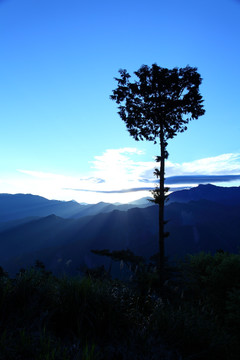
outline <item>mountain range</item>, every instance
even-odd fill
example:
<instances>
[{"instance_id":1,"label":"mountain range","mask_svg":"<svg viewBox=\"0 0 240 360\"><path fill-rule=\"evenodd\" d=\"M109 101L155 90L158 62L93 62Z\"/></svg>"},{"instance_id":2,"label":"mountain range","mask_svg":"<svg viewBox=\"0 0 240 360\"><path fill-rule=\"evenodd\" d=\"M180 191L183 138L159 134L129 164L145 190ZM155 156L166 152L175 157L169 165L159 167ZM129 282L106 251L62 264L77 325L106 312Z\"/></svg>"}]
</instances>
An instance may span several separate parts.
<instances>
[{"instance_id":1,"label":"mountain range","mask_svg":"<svg viewBox=\"0 0 240 360\"><path fill-rule=\"evenodd\" d=\"M0 264L9 274L14 274L22 267L27 267L34 264L36 259L43 261L47 268L57 274L64 273L76 274L78 270L86 267L93 267L102 264L110 266L109 260L91 253L91 249L102 249L119 250L128 248L138 255L149 257L158 251L158 207L143 200L138 208L135 204L117 205L101 203L94 205L82 205L75 202L64 202L44 199L38 196L20 194L16 195L0 194ZM175 192L170 195L168 203L165 209L165 217L168 222L165 229L171 233L166 240L166 255L173 259L182 258L188 253L195 253L201 251L215 252L219 249L231 252L238 252L240 244L240 187L225 188L208 185L201 185L196 188Z\"/></svg>"},{"instance_id":2,"label":"mountain range","mask_svg":"<svg viewBox=\"0 0 240 360\"><path fill-rule=\"evenodd\" d=\"M14 195L8 194L0 194L0 223L34 216L43 217L53 214L65 218L79 218L84 216L93 215L103 212L109 212L117 209L124 211L136 207L143 207L148 206L151 204L144 198L129 204L115 204L100 202L96 204L81 204L74 201L67 201L49 200L43 197L30 194L18 194Z\"/></svg>"}]
</instances>

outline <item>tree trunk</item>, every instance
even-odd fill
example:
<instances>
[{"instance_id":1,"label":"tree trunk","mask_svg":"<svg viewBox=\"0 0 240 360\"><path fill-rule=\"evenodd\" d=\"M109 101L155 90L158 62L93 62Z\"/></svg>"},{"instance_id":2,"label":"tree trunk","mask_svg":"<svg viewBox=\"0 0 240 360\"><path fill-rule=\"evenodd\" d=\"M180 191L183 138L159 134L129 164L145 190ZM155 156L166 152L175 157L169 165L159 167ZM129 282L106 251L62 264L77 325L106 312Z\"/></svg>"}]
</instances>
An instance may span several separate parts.
<instances>
[{"instance_id":1,"label":"tree trunk","mask_svg":"<svg viewBox=\"0 0 240 360\"><path fill-rule=\"evenodd\" d=\"M163 128L161 125L160 132L160 157L161 155L160 164L160 178L159 182L160 188L159 214L159 272L160 288L164 287L163 286L164 280L164 261L165 257L164 240L164 201L165 195L164 190L164 186L165 164L165 150L164 133Z\"/></svg>"}]
</instances>

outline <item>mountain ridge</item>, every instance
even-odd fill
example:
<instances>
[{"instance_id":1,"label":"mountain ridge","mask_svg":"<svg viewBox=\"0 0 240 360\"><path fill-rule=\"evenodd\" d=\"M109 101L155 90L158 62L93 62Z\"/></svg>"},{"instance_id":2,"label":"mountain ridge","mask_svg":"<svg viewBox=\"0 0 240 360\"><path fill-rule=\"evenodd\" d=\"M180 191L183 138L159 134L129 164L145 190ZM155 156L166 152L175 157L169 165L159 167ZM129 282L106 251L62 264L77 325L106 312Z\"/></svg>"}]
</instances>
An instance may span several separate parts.
<instances>
[{"instance_id":1,"label":"mountain ridge","mask_svg":"<svg viewBox=\"0 0 240 360\"><path fill-rule=\"evenodd\" d=\"M109 203L101 202L94 204L88 204L84 205L76 202L77 201L71 201L49 200L41 196L29 194L0 194L0 223L33 216L39 216L43 217L52 214L62 217L69 218L76 218L91 215L95 215L101 212L108 212L119 209L120 210L127 210L135 207L138 205L132 204L121 204L117 205ZM138 207L143 207L148 206L148 204L139 204Z\"/></svg>"},{"instance_id":2,"label":"mountain ridge","mask_svg":"<svg viewBox=\"0 0 240 360\"><path fill-rule=\"evenodd\" d=\"M92 267L102 264L108 264L105 259L91 253L92 249L102 249L119 250L128 248L138 255L148 257L158 251L158 206L151 205L146 207L133 207L128 209L114 206L112 211L105 212L101 211L92 215L82 216L78 218L64 218L52 213L42 217L33 217L22 219L15 219L10 222L0 223L0 264L8 271L13 274L21 267L30 266L37 259L43 261L49 269L56 273L76 273L78 267L88 266ZM182 258L188 253L195 253L201 251L214 252L219 249L231 252L238 252L240 247L240 203L238 199L240 188L233 188L229 190L204 185L188 192L184 198L184 192L176 193L165 209L167 223L166 230L170 232L170 236L166 240L166 256ZM216 201L205 199L206 195ZM221 196L223 192L232 196ZM101 202L98 209L103 208ZM212 195L210 189L214 190ZM203 198L199 197L201 193Z\"/></svg>"}]
</instances>

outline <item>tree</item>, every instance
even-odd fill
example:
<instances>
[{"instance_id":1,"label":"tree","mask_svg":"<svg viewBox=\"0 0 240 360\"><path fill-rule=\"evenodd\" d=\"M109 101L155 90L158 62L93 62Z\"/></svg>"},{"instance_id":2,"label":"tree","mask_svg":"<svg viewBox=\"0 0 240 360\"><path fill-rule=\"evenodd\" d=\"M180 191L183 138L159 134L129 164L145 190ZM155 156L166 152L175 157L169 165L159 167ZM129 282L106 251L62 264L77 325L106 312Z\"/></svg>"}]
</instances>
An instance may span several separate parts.
<instances>
[{"instance_id":1,"label":"tree","mask_svg":"<svg viewBox=\"0 0 240 360\"><path fill-rule=\"evenodd\" d=\"M152 68L146 65L141 66L139 70L135 72L135 79L131 82L129 73L125 70L119 69L120 78L115 78L118 84L110 98L118 104L119 114L121 118L125 123L130 134L136 141L143 140L154 141L155 144L159 142L160 150L160 156L156 156L156 160L159 164L159 170L157 167L154 173L159 179L159 185L153 191L154 202L159 205L159 268L160 284L162 287L164 279L163 277L165 253L164 248L164 239L169 235L164 230L164 205L166 198L166 194L169 189L164 187L165 161L168 156L167 148L168 140L172 138L179 132L183 132L187 129L187 125L190 120L196 119L205 113L202 105L203 101L199 91L199 87L202 80L196 68L190 67L169 69L160 67L156 64L152 64Z\"/></svg>"}]
</instances>

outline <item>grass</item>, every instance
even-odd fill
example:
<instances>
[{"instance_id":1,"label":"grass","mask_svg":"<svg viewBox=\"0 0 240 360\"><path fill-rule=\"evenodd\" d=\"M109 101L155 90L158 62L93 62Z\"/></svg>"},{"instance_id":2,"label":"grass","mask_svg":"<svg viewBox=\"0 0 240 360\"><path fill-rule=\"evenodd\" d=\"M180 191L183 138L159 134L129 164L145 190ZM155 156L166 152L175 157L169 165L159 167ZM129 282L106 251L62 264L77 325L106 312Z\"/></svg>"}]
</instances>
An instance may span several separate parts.
<instances>
[{"instance_id":1,"label":"grass","mask_svg":"<svg viewBox=\"0 0 240 360\"><path fill-rule=\"evenodd\" d=\"M109 279L96 279L88 277L67 277L57 278L47 271L41 264L27 270L21 270L13 280L0 268L0 360L79 360L98 360L137 359L145 360L174 359L199 360L204 359L233 360L238 359L240 351L240 255L222 254L213 255L203 254L189 257L179 269L179 276L166 284L166 298L162 299L158 293L157 285L142 289L143 278L139 287L130 282L126 283Z\"/></svg>"}]
</instances>

